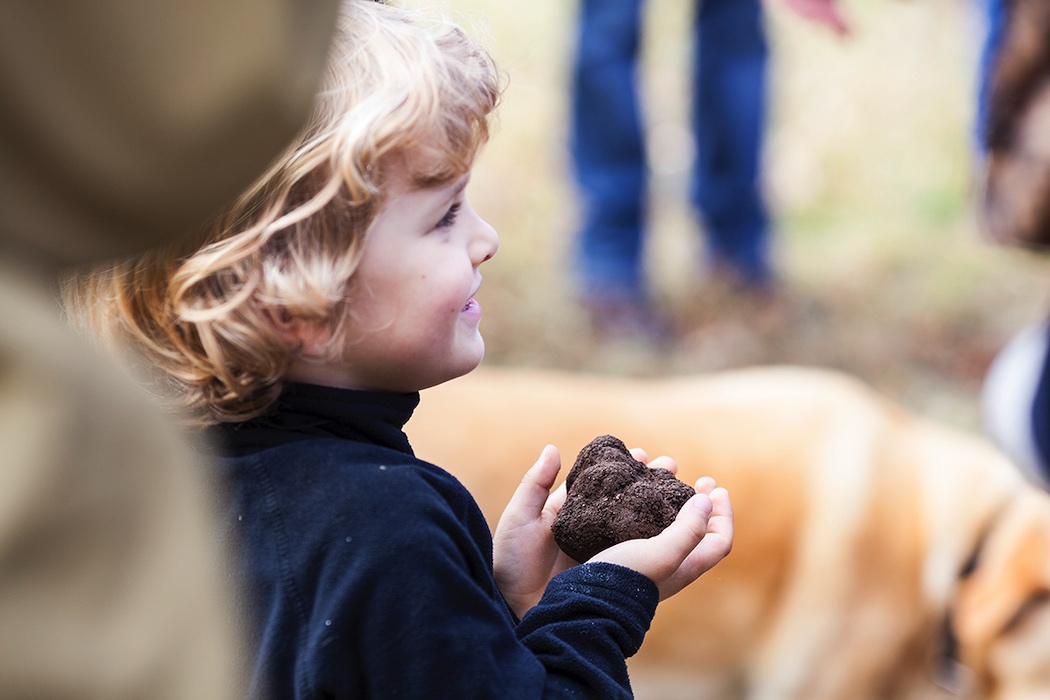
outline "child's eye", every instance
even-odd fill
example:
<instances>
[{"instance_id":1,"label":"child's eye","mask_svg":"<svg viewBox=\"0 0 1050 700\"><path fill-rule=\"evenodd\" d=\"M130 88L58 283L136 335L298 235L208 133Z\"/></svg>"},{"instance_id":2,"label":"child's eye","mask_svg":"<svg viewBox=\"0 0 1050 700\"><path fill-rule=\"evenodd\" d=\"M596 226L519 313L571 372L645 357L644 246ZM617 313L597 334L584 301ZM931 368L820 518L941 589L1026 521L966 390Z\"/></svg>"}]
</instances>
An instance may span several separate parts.
<instances>
[{"instance_id":1,"label":"child's eye","mask_svg":"<svg viewBox=\"0 0 1050 700\"><path fill-rule=\"evenodd\" d=\"M457 202L451 205L451 206L442 219L438 222L437 227L447 227L453 224L461 207L461 202Z\"/></svg>"}]
</instances>

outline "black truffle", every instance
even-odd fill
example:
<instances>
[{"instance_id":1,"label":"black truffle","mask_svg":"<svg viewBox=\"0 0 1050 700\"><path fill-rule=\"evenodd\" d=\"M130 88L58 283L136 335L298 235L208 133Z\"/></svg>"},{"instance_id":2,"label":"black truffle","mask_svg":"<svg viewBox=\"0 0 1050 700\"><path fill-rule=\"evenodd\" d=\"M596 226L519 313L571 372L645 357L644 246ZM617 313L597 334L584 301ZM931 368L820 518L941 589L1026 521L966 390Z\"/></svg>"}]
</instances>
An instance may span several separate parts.
<instances>
[{"instance_id":1,"label":"black truffle","mask_svg":"<svg viewBox=\"0 0 1050 700\"><path fill-rule=\"evenodd\" d=\"M609 434L595 439L581 450L566 479L567 498L552 526L555 541L564 552L576 561L584 562L602 550L625 540L652 537L668 526L688 499L695 494L695 489L679 480L669 471L659 468L651 468L633 458L623 442Z\"/></svg>"}]
</instances>

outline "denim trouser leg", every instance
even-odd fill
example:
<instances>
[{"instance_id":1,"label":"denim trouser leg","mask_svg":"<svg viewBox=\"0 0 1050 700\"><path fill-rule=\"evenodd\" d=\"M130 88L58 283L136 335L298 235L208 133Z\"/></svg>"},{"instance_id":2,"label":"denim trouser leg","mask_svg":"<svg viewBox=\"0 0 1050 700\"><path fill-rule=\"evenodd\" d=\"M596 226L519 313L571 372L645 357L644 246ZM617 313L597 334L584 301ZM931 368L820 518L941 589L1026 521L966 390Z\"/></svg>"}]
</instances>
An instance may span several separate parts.
<instances>
[{"instance_id":1,"label":"denim trouser leg","mask_svg":"<svg viewBox=\"0 0 1050 700\"><path fill-rule=\"evenodd\" d=\"M642 236L645 223L646 165L637 83L642 0L581 0L579 34L572 77L570 149L582 201L583 224L578 239L578 276L585 295L636 298L642 295Z\"/></svg>"},{"instance_id":2,"label":"denim trouser leg","mask_svg":"<svg viewBox=\"0 0 1050 700\"><path fill-rule=\"evenodd\" d=\"M731 265L751 281L763 283L769 279L769 221L759 182L759 171L766 112L766 83L768 52L760 0L701 0L694 27L694 91L691 117L697 152L691 189L692 202L704 219L709 252L713 259Z\"/></svg>"},{"instance_id":3,"label":"denim trouser leg","mask_svg":"<svg viewBox=\"0 0 1050 700\"><path fill-rule=\"evenodd\" d=\"M1006 13L1004 0L980 0L985 21L985 37L980 56L978 98L975 121L975 136L979 151L983 152L987 147L986 125L989 82L1005 28Z\"/></svg>"}]
</instances>

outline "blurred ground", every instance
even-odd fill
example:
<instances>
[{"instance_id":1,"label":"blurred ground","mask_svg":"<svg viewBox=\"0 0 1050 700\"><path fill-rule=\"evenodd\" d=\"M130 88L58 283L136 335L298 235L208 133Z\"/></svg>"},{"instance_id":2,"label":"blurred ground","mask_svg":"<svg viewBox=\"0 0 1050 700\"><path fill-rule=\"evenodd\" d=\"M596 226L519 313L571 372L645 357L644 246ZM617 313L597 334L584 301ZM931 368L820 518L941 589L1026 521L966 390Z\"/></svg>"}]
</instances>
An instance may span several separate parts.
<instances>
[{"instance_id":1,"label":"blurred ground","mask_svg":"<svg viewBox=\"0 0 1050 700\"><path fill-rule=\"evenodd\" d=\"M844 41L785 12L771 0L770 31L774 47L773 102L764 180L776 218L781 294L774 304L739 298L705 277L697 253L701 231L684 202L690 144L685 126L687 31L693 3L688 0L648 0L644 81L654 182L650 265L653 292L676 321L678 333L671 348L660 351L633 341L599 342L588 335L583 313L573 302L568 275L575 211L566 158L567 75L576 3L456 0L447 6L482 32L511 80L495 137L480 159L469 191L474 206L502 235L502 252L486 266L479 299L485 311L486 363L562 367L596 372L646 374L709 372L750 364L789 363L835 367L858 375L889 395L926 414L971 429L979 426L977 401L981 378L994 354L1015 330L1050 310L1050 262L982 241L974 215L975 185L972 139L975 69L981 29L972 0L841 0L855 27Z\"/></svg>"}]
</instances>

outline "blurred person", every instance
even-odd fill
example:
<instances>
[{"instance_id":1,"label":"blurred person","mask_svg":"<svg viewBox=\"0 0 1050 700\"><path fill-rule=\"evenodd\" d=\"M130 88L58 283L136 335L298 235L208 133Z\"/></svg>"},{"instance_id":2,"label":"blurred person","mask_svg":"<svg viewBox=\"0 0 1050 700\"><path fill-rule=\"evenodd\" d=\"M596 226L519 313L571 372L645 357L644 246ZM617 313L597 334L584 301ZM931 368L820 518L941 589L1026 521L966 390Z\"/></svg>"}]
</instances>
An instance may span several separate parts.
<instances>
[{"instance_id":1,"label":"blurred person","mask_svg":"<svg viewBox=\"0 0 1050 700\"><path fill-rule=\"evenodd\" d=\"M1050 69L1050 6L1042 0L981 0L985 15L987 32L980 65L977 127L982 185L980 215L982 230L995 242L1043 254L1050 250L1050 182L1046 175L1050 154L1050 100L1044 77ZM1050 322L1043 320L1019 331L993 359L982 387L981 406L985 430L1034 483L1050 490Z\"/></svg>"},{"instance_id":2,"label":"blurred person","mask_svg":"<svg viewBox=\"0 0 1050 700\"><path fill-rule=\"evenodd\" d=\"M1006 0L976 0L983 22L984 34L980 51L978 71L977 104L975 119L975 131L979 151L983 152L986 148L988 137L987 129L988 113L988 105L990 98L992 72L1000 49L1005 29L1006 15Z\"/></svg>"},{"instance_id":3,"label":"blurred person","mask_svg":"<svg viewBox=\"0 0 1050 700\"><path fill-rule=\"evenodd\" d=\"M492 532L475 500L452 474L415 456L404 428L426 389L473 371L484 355L477 295L482 265L497 253L499 236L472 208L465 193L476 154L487 140L489 119L502 94L502 77L485 51L453 24L369 3L348 3L310 126L213 226L205 238L78 276L66 290L70 310L111 343L134 353L187 417L213 435L227 495L227 520L238 536L255 642L251 697L459 698L631 697L625 659L637 651L658 605L726 556L733 535L729 495L707 477L662 534L613 545L580 564L559 551L550 526L566 497L564 487L551 492L561 464L555 447L544 449Z\"/></svg>"},{"instance_id":4,"label":"blurred person","mask_svg":"<svg viewBox=\"0 0 1050 700\"><path fill-rule=\"evenodd\" d=\"M637 89L643 0L582 0L572 75L570 153L581 200L583 222L576 241L575 274L579 292L597 330L623 333L663 334L647 299L643 255L647 213L647 170L642 112ZM770 261L769 214L759 186L759 171L766 114L766 80L768 53L761 0L699 0L693 22L692 93L690 124L696 149L689 198L704 222L709 267L738 289L769 290L775 274ZM844 34L849 29L833 0L783 0L798 13Z\"/></svg>"},{"instance_id":5,"label":"blurred person","mask_svg":"<svg viewBox=\"0 0 1050 700\"><path fill-rule=\"evenodd\" d=\"M184 437L113 361L97 355L66 326L55 298L56 281L65 266L96 261L194 235L213 214L251 180L302 125L320 77L336 3L281 0L186 0L67 2L0 2L0 359L0 432L5 451L0 477L0 698L228 698L242 696L241 631L222 561L212 493Z\"/></svg>"}]
</instances>

